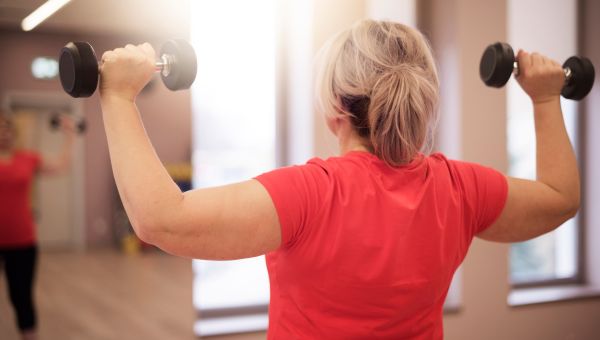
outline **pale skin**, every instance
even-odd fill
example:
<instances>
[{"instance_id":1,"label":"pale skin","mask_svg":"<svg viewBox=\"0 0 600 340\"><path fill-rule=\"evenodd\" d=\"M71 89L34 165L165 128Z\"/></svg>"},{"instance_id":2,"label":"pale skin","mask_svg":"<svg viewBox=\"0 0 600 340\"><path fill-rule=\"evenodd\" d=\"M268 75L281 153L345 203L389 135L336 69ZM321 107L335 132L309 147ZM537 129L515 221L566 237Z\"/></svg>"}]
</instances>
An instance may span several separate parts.
<instances>
[{"instance_id":1,"label":"pale skin","mask_svg":"<svg viewBox=\"0 0 600 340\"><path fill-rule=\"evenodd\" d=\"M281 242L280 226L276 210L268 193L260 183L254 180L213 188L199 189L182 193L172 180L157 156L147 136L135 103L136 96L153 75L155 52L148 43L136 46L132 45L106 52L102 57L100 90L103 115L114 176L123 203L137 235L143 240L173 254L186 257L206 259L237 259L261 255L277 249ZM532 99L535 113L537 142L537 177L536 181L508 178L509 193L506 205L497 221L478 236L489 241L512 242L530 239L551 231L575 214L579 206L579 177L573 150L568 139L562 117L559 96L564 80L564 74L559 64L543 56L521 51L518 56L520 67L519 83ZM340 114L327 118L327 124L338 140L341 154L356 150L368 151L368 145L354 131L349 120Z\"/></svg>"}]
</instances>

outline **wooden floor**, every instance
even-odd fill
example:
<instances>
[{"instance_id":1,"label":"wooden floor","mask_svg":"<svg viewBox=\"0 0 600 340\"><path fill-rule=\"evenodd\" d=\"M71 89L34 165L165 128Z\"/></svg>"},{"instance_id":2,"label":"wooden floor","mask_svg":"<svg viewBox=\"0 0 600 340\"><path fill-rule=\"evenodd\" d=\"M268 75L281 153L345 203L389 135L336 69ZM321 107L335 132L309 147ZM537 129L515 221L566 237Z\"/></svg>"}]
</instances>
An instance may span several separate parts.
<instances>
[{"instance_id":1,"label":"wooden floor","mask_svg":"<svg viewBox=\"0 0 600 340\"><path fill-rule=\"evenodd\" d=\"M190 260L181 259L157 252L147 253L135 256L127 256L114 251L105 250L89 252L41 252L39 260L38 275L35 295L38 312L40 340L72 340L145 339L197 339L192 330L195 314L192 305L192 272ZM13 313L6 291L6 284L3 271L0 275L0 340L18 339ZM244 335L210 338L217 340L252 340L265 338L264 332Z\"/></svg>"}]
</instances>

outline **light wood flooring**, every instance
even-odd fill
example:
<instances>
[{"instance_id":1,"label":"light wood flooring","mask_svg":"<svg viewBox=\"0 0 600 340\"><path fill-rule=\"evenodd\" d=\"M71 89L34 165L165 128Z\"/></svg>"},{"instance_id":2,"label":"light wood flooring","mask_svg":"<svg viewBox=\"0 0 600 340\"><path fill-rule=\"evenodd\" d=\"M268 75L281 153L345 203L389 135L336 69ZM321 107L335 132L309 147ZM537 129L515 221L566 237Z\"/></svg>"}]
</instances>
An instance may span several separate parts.
<instances>
[{"instance_id":1,"label":"light wood flooring","mask_svg":"<svg viewBox=\"0 0 600 340\"><path fill-rule=\"evenodd\" d=\"M140 339L197 339L192 330L195 314L192 305L192 272L190 260L181 259L158 252L153 252L130 256L112 250L86 252L40 252L38 274L35 295L38 312L40 340L81 340ZM4 273L0 269L0 340L19 339L14 322L14 315L7 296ZM265 333L248 334L209 338L216 340L256 340L265 338Z\"/></svg>"}]
</instances>

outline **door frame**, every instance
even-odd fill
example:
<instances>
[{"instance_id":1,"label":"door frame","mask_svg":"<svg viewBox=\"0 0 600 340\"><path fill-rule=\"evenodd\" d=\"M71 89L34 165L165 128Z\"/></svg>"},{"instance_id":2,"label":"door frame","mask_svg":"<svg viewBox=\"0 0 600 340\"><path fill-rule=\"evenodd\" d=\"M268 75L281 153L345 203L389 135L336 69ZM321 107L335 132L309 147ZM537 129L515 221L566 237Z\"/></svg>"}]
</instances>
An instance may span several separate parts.
<instances>
[{"instance_id":1,"label":"door frame","mask_svg":"<svg viewBox=\"0 0 600 340\"><path fill-rule=\"evenodd\" d=\"M84 156L85 144L84 138L76 138L73 147L73 158L71 171L73 184L72 187L73 206L71 218L74 224L69 246L79 250L84 250L86 246L85 209L85 160ZM74 117L84 117L83 105L81 101L70 97L62 92L52 91L45 92L33 91L18 91L7 93L4 97L2 106L12 113L13 108L17 108L21 107L48 110L64 110L72 113Z\"/></svg>"}]
</instances>

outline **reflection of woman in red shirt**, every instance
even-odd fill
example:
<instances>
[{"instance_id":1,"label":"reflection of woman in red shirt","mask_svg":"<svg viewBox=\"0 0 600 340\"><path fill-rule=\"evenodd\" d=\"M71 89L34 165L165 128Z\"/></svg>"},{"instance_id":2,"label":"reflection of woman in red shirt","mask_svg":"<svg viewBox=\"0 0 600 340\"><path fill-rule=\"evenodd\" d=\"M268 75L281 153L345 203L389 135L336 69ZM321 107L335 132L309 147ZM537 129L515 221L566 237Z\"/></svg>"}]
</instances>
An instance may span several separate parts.
<instances>
[{"instance_id":1,"label":"reflection of woman in red shirt","mask_svg":"<svg viewBox=\"0 0 600 340\"><path fill-rule=\"evenodd\" d=\"M73 121L63 117L61 125L66 137L62 152L57 159L51 160L43 159L37 152L14 149L14 144L17 132L13 122L10 118L0 113L0 263L4 264L10 299L16 313L17 323L23 339L36 339L36 314L32 297L32 293L37 256L37 245L33 215L31 210L30 195L34 178L38 173L47 174L57 174L66 171L70 163L71 151L74 135Z\"/></svg>"},{"instance_id":2,"label":"reflection of woman in red shirt","mask_svg":"<svg viewBox=\"0 0 600 340\"><path fill-rule=\"evenodd\" d=\"M522 241L546 233L574 215L579 207L579 179L575 157L563 123L559 96L565 78L560 64L538 54L519 53L519 83L533 101L537 142L537 181L508 178L497 171L477 164L448 160L442 154L424 155L437 118L438 77L430 48L419 31L397 23L365 20L332 38L321 54L317 86L318 106L340 146L340 157L310 160L306 165L277 169L246 182L182 193L165 171L145 133L134 99L154 73L154 50L147 44L118 49L104 53L100 80L101 102L114 176L127 213L138 236L176 255L206 259L233 259L267 254L271 291L268 338L273 339L442 339L442 306L453 274L466 254L473 237L500 242Z\"/></svg>"}]
</instances>

